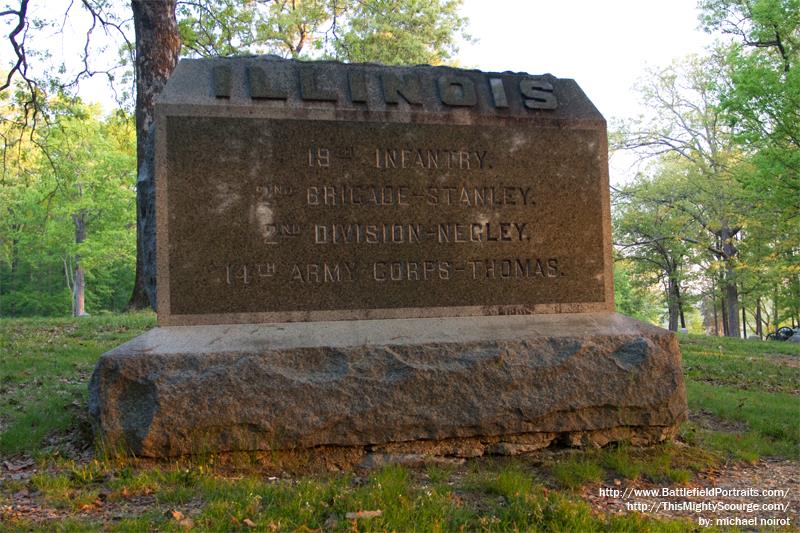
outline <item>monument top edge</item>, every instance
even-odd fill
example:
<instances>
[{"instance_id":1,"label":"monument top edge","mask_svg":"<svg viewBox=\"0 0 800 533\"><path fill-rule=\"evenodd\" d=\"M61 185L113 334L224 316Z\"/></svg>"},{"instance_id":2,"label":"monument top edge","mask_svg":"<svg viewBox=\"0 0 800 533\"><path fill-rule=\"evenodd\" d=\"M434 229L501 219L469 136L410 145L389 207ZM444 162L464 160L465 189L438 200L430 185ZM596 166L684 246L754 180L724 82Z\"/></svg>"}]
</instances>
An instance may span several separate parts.
<instances>
[{"instance_id":1,"label":"monument top edge","mask_svg":"<svg viewBox=\"0 0 800 533\"><path fill-rule=\"evenodd\" d=\"M536 74L524 71L507 70L503 71L486 71L476 68L464 68L447 65L437 65L425 63L398 65L394 65L377 62L347 62L330 59L319 60L286 58L273 54L256 54L252 55L246 55L222 57L200 58L181 58L178 63L202 63L215 65L236 64L249 64L257 62L269 62L289 64L294 64L298 66L313 66L323 65L348 68L384 69L389 70L430 69L442 72L447 71L462 73L474 73L488 75L510 75L537 78L547 78L553 80L575 81L567 78L559 78L551 73Z\"/></svg>"},{"instance_id":2,"label":"monument top edge","mask_svg":"<svg viewBox=\"0 0 800 533\"><path fill-rule=\"evenodd\" d=\"M547 74L534 75L524 72L491 72L440 65L389 66L377 63L345 63L333 60L313 61L286 59L272 55L219 58L181 59L157 102L158 106L209 106L229 109L245 107L268 113L272 109L352 111L371 113L406 115L441 114L482 117L545 120L587 120L604 124L604 118L574 80Z\"/></svg>"}]
</instances>

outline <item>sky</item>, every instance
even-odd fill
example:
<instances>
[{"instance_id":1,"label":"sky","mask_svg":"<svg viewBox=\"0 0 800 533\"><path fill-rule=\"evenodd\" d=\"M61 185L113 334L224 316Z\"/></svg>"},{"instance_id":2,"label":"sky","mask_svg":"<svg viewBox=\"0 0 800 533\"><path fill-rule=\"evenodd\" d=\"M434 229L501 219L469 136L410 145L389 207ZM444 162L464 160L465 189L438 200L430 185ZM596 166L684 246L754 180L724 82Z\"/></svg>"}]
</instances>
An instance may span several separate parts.
<instances>
[{"instance_id":1,"label":"sky","mask_svg":"<svg viewBox=\"0 0 800 533\"><path fill-rule=\"evenodd\" d=\"M574 79L608 121L636 116L641 113L636 85L648 68L663 66L689 54L702 52L713 39L699 28L697 0L534 0L465 0L463 14L469 18L468 33L478 41L461 45L458 56L461 67L495 71L520 71L535 74L551 73L557 77ZM638 160L633 153L615 153L610 159L610 182L617 185L630 181L638 168Z\"/></svg>"},{"instance_id":2,"label":"sky","mask_svg":"<svg viewBox=\"0 0 800 533\"><path fill-rule=\"evenodd\" d=\"M468 33L479 40L474 43L462 44L458 56L461 66L488 70L510 70L538 74L551 73L558 78L574 78L607 119L632 114L632 104L637 101L635 85L648 66L667 65L673 60L691 53L700 53L712 39L698 28L697 0L529 0L465 0L463 13L470 19Z\"/></svg>"}]
</instances>

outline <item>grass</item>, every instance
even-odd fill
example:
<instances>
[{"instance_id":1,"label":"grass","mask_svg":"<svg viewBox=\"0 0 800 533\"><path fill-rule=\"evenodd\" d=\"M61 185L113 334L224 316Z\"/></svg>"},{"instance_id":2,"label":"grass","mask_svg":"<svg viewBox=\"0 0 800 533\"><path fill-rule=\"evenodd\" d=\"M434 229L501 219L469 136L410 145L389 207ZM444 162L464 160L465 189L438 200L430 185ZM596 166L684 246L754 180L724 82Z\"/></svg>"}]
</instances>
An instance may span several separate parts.
<instances>
[{"instance_id":1,"label":"grass","mask_svg":"<svg viewBox=\"0 0 800 533\"><path fill-rule=\"evenodd\" d=\"M77 319L0 319L0 428L0 455L10 455L24 451L33 452L34 456L49 452L46 438L62 433L76 424L76 418L85 411L88 380L99 355L155 325L155 315L151 313L133 313L125 315L109 315Z\"/></svg>"},{"instance_id":2,"label":"grass","mask_svg":"<svg viewBox=\"0 0 800 533\"><path fill-rule=\"evenodd\" d=\"M581 457L571 458L559 463L555 464L552 469L552 475L560 484L569 489L577 489L588 483L597 483L601 481L603 477L603 470L600 464L590 457L580 456Z\"/></svg>"},{"instance_id":3,"label":"grass","mask_svg":"<svg viewBox=\"0 0 800 533\"><path fill-rule=\"evenodd\" d=\"M37 472L24 480L4 479L0 485L0 508L26 493L32 504L56 514L43 526L26 515L0 514L3 530L26 531L43 527L55 531L183 531L188 525L203 531L385 531L685 531L694 525L682 520L660 520L638 513L619 515L597 513L582 497L602 486L624 483L661 485L690 483L701 472L729 461L753 461L764 456L797 459L800 452L800 344L680 336L689 404L693 417L681 430L682 443L639 448L623 444L598 450L565 450L528 457L478 459L461 466L438 465L421 468L388 467L368 474L347 473L292 477L271 470L254 455L223 463L211 455L165 463L150 463L135 459L100 455L93 460L75 459L75 441L88 442L85 414L86 384L99 354L154 326L154 314L146 313L81 319L0 319L0 457L15 460L23 454L36 460ZM348 519L348 513L381 510L379 517Z\"/></svg>"},{"instance_id":4,"label":"grass","mask_svg":"<svg viewBox=\"0 0 800 533\"><path fill-rule=\"evenodd\" d=\"M722 428L706 427L693 421L683 426L682 435L688 442L726 453L737 459L753 461L766 456L800 459L800 343L748 341L697 336L681 337L681 343L688 401L691 411L707 414L721 423Z\"/></svg>"}]
</instances>

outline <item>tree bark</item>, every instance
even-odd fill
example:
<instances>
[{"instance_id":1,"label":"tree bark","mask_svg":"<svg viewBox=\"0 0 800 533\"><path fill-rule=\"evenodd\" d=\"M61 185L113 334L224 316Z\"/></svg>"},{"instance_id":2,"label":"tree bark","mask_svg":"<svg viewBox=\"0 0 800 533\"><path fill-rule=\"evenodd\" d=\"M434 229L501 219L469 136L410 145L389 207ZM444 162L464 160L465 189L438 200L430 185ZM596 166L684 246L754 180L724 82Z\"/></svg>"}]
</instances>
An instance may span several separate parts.
<instances>
[{"instance_id":1,"label":"tree bark","mask_svg":"<svg viewBox=\"0 0 800 533\"><path fill-rule=\"evenodd\" d=\"M715 284L714 280L712 276L712 291L711 291L713 306L713 314L714 320L715 336L719 336L719 319L717 309L716 286L716 282Z\"/></svg>"},{"instance_id":2,"label":"tree bark","mask_svg":"<svg viewBox=\"0 0 800 533\"><path fill-rule=\"evenodd\" d=\"M742 302L741 306L742 320L742 337L743 339L747 339L747 331L746 310L744 305Z\"/></svg>"},{"instance_id":3,"label":"tree bark","mask_svg":"<svg viewBox=\"0 0 800 533\"><path fill-rule=\"evenodd\" d=\"M680 291L680 287L677 282L675 287L677 302L678 309L680 321L680 327L686 331L686 323L682 298L682 294Z\"/></svg>"},{"instance_id":4,"label":"tree bark","mask_svg":"<svg viewBox=\"0 0 800 533\"><path fill-rule=\"evenodd\" d=\"M678 284L676 279L674 273L668 273L668 284L667 289L668 293L667 297L668 301L669 323L668 328L671 331L678 331L679 303L679 297L680 299Z\"/></svg>"},{"instance_id":5,"label":"tree bark","mask_svg":"<svg viewBox=\"0 0 800 533\"><path fill-rule=\"evenodd\" d=\"M737 282L734 267L734 259L738 252L733 243L733 239L737 230L733 230L727 227L723 227L720 231L720 240L722 244L723 259L725 266L723 277L724 307L723 316L727 318L726 336L739 338L740 327L739 322L739 299Z\"/></svg>"},{"instance_id":6,"label":"tree bark","mask_svg":"<svg viewBox=\"0 0 800 533\"><path fill-rule=\"evenodd\" d=\"M131 0L135 30L136 56L135 63L136 89L137 171L137 256L134 288L128 308L136 309L156 306L155 215L154 114L155 101L175 67L180 49L180 40L175 12L177 0Z\"/></svg>"},{"instance_id":7,"label":"tree bark","mask_svg":"<svg viewBox=\"0 0 800 533\"><path fill-rule=\"evenodd\" d=\"M735 281L730 281L730 277L733 276L732 267L729 263L726 269L726 283L724 289L725 293L726 313L728 326L727 331L727 336L734 337L738 337L740 330L739 320L738 289Z\"/></svg>"},{"instance_id":8,"label":"tree bark","mask_svg":"<svg viewBox=\"0 0 800 533\"><path fill-rule=\"evenodd\" d=\"M720 298L721 304L721 314L723 329L723 336L729 336L729 324L728 319L726 298L724 292L723 293Z\"/></svg>"},{"instance_id":9,"label":"tree bark","mask_svg":"<svg viewBox=\"0 0 800 533\"><path fill-rule=\"evenodd\" d=\"M756 302L756 333L760 339L763 339L762 316L761 309L761 301L759 297Z\"/></svg>"}]
</instances>

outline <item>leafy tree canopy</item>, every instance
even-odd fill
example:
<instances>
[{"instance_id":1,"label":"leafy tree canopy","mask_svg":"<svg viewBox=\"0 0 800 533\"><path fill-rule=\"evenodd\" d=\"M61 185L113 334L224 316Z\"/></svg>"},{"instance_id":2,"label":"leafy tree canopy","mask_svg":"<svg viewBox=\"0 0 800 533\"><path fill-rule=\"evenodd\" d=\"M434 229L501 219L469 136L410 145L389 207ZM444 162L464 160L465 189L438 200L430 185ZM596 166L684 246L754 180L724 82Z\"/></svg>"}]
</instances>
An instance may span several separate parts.
<instances>
[{"instance_id":1,"label":"leafy tree canopy","mask_svg":"<svg viewBox=\"0 0 800 533\"><path fill-rule=\"evenodd\" d=\"M280 0L269 2L240 2L233 0L207 0L203 2L179 2L177 13L185 55L222 56L262 53L273 53L284 57L336 59L351 62L380 62L390 64L441 63L452 59L457 49L457 39L464 34L466 19L457 13L463 0Z\"/></svg>"}]
</instances>

